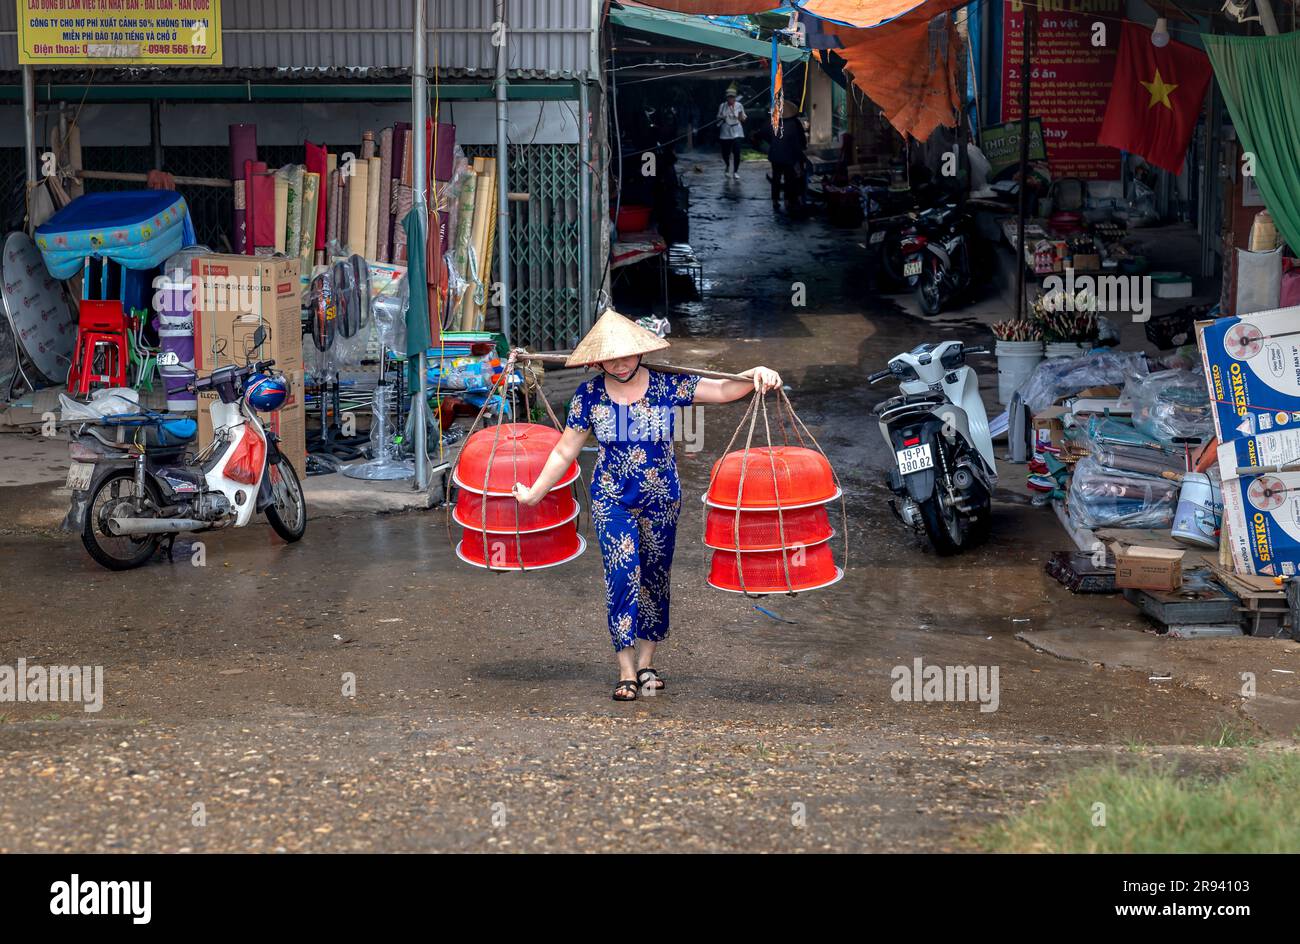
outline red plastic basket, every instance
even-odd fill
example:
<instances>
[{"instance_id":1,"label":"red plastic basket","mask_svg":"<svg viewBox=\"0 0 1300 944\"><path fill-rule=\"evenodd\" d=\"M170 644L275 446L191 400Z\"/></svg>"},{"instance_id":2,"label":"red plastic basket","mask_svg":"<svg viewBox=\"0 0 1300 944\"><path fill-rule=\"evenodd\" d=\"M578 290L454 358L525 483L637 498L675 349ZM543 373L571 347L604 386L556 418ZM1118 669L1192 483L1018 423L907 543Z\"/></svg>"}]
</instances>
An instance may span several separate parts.
<instances>
[{"instance_id":1,"label":"red plastic basket","mask_svg":"<svg viewBox=\"0 0 1300 944\"><path fill-rule=\"evenodd\" d=\"M497 533L524 533L548 530L573 520L579 514L579 506L570 488L552 490L537 505L530 507L522 505L513 497L505 496L483 495L467 490L461 490L453 512L453 521L463 527Z\"/></svg>"},{"instance_id":2,"label":"red plastic basket","mask_svg":"<svg viewBox=\"0 0 1300 944\"><path fill-rule=\"evenodd\" d=\"M509 496L516 481L530 486L540 473L561 434L557 429L536 424L505 423L475 432L463 445L452 480L461 488L482 494ZM575 461L552 490L567 486L577 479L580 469ZM496 453L492 453L494 439L496 443ZM490 457L492 468L487 470ZM484 489L485 471L487 484Z\"/></svg>"},{"instance_id":3,"label":"red plastic basket","mask_svg":"<svg viewBox=\"0 0 1300 944\"><path fill-rule=\"evenodd\" d=\"M796 446L763 447L751 448L747 455L742 451L733 451L722 457L713 467L707 501L715 507L732 508L738 507L766 509L775 508L779 500L782 509L804 507L824 503L837 497L839 493L831 467L822 454L810 448ZM740 494L742 466L745 471L742 497Z\"/></svg>"},{"instance_id":4,"label":"red plastic basket","mask_svg":"<svg viewBox=\"0 0 1300 944\"><path fill-rule=\"evenodd\" d=\"M539 569L556 566L574 560L586 550L586 542L571 523L539 532L521 535L493 533L487 533L485 560L483 532L468 528L463 529L462 537L455 548L459 559L476 566L499 570Z\"/></svg>"},{"instance_id":5,"label":"red plastic basket","mask_svg":"<svg viewBox=\"0 0 1300 944\"><path fill-rule=\"evenodd\" d=\"M784 531L784 545L788 547L813 544L828 540L833 533L826 506L819 505L787 511L782 510L779 523L777 511L753 510L735 510L711 507L707 509L704 544L714 549L750 551L779 550L782 546L782 524ZM735 516L739 514L739 546L737 547L735 532Z\"/></svg>"},{"instance_id":6,"label":"red plastic basket","mask_svg":"<svg viewBox=\"0 0 1300 944\"><path fill-rule=\"evenodd\" d=\"M781 551L756 551L750 552L714 551L708 582L717 589L754 594L797 592L819 589L835 583L843 576L842 570L835 565L829 542L822 543L786 551L791 579L787 585ZM742 567L744 580L743 589L740 580Z\"/></svg>"}]
</instances>

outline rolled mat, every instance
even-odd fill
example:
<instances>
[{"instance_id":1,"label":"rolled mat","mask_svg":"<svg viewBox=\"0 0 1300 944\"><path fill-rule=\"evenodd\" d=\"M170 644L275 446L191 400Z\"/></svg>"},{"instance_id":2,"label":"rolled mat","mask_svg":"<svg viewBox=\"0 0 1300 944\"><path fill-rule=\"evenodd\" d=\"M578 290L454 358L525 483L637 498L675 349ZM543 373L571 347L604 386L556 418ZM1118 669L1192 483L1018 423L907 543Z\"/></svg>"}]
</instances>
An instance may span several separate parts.
<instances>
[{"instance_id":1,"label":"rolled mat","mask_svg":"<svg viewBox=\"0 0 1300 944\"><path fill-rule=\"evenodd\" d=\"M319 183L328 181L328 154L325 146L304 142L306 172L316 174L318 179L318 195L316 216L312 230L314 234L314 247L313 252L323 250L326 241L328 193L320 191ZM308 231L305 224L304 232Z\"/></svg>"},{"instance_id":2,"label":"rolled mat","mask_svg":"<svg viewBox=\"0 0 1300 944\"><path fill-rule=\"evenodd\" d=\"M283 253L286 248L286 233L288 212L289 184L288 176L286 171L282 170L274 173L274 248L276 252Z\"/></svg>"},{"instance_id":3,"label":"rolled mat","mask_svg":"<svg viewBox=\"0 0 1300 944\"><path fill-rule=\"evenodd\" d=\"M364 257L368 260L377 260L377 240L379 213L380 174L382 161L378 156L368 158L366 210L365 246Z\"/></svg>"},{"instance_id":4,"label":"rolled mat","mask_svg":"<svg viewBox=\"0 0 1300 944\"><path fill-rule=\"evenodd\" d=\"M302 165L292 165L287 168L288 191L286 217L285 254L294 258L300 254L303 229L302 202L302 191L303 169Z\"/></svg>"},{"instance_id":5,"label":"rolled mat","mask_svg":"<svg viewBox=\"0 0 1300 944\"><path fill-rule=\"evenodd\" d=\"M397 215L398 201L397 190L403 179L403 172L407 131L410 126L403 122L396 122L393 128L393 136L392 155L390 163L390 192L389 203L390 209L389 234L390 260L397 262L396 247L401 229L401 218ZM401 239L404 246L405 238L402 233Z\"/></svg>"},{"instance_id":6,"label":"rolled mat","mask_svg":"<svg viewBox=\"0 0 1300 944\"><path fill-rule=\"evenodd\" d=\"M377 239L377 260L388 263L391 258L390 254L391 240L390 236L392 212L391 198L392 184L391 180L393 133L393 128L384 128L380 134L379 145L381 163L379 177L379 194L378 205L379 209Z\"/></svg>"},{"instance_id":7,"label":"rolled mat","mask_svg":"<svg viewBox=\"0 0 1300 944\"><path fill-rule=\"evenodd\" d=\"M235 253L244 254L247 233L245 163L255 161L257 157L256 136L256 124L231 124L228 129L229 137L229 163L233 194L233 204L231 244Z\"/></svg>"},{"instance_id":8,"label":"rolled mat","mask_svg":"<svg viewBox=\"0 0 1300 944\"><path fill-rule=\"evenodd\" d=\"M337 241L339 229L339 218L341 202L338 198L339 188L339 174L336 169L328 173L327 221L326 230L326 244Z\"/></svg>"},{"instance_id":9,"label":"rolled mat","mask_svg":"<svg viewBox=\"0 0 1300 944\"><path fill-rule=\"evenodd\" d=\"M348 181L347 230L347 247L351 253L364 253L366 242L366 228L369 162L363 158L352 161L353 172Z\"/></svg>"},{"instance_id":10,"label":"rolled mat","mask_svg":"<svg viewBox=\"0 0 1300 944\"><path fill-rule=\"evenodd\" d=\"M412 188L399 182L396 186L395 197L396 203L395 214L397 225L394 235L393 262L397 264L406 264L407 260L406 230L401 224L413 205L413 197Z\"/></svg>"},{"instance_id":11,"label":"rolled mat","mask_svg":"<svg viewBox=\"0 0 1300 944\"><path fill-rule=\"evenodd\" d=\"M317 208L319 204L319 175L313 172L304 172L303 176L301 201L303 226L304 231L299 253L301 275L305 279L309 279L313 268L314 258L314 240L308 231L317 217Z\"/></svg>"},{"instance_id":12,"label":"rolled mat","mask_svg":"<svg viewBox=\"0 0 1300 944\"><path fill-rule=\"evenodd\" d=\"M367 161L376 155L376 144L374 134L372 131L363 132L361 148L361 158Z\"/></svg>"}]
</instances>

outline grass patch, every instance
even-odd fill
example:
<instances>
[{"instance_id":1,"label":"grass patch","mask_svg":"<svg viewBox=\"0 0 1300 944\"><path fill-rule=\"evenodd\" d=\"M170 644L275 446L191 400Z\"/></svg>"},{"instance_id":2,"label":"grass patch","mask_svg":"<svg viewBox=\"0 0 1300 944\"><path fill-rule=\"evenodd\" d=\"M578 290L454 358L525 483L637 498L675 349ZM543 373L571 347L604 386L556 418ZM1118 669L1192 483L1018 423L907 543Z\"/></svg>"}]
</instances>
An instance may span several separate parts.
<instances>
[{"instance_id":1,"label":"grass patch","mask_svg":"<svg viewBox=\"0 0 1300 944\"><path fill-rule=\"evenodd\" d=\"M1220 726L1201 742L1202 746L1213 747L1250 747L1258 745L1261 739L1254 728L1229 721L1220 722Z\"/></svg>"},{"instance_id":2,"label":"grass patch","mask_svg":"<svg viewBox=\"0 0 1300 944\"><path fill-rule=\"evenodd\" d=\"M1224 778L1177 777L1172 771L1147 764L1125 771L1116 766L1089 769L1070 778L1050 800L984 832L977 841L986 850L1004 852L1106 853L1276 853L1300 851L1300 822L1294 815L1295 796L1300 795L1300 754L1250 755L1241 768ZM1103 814L1105 825L1094 825Z\"/></svg>"}]
</instances>

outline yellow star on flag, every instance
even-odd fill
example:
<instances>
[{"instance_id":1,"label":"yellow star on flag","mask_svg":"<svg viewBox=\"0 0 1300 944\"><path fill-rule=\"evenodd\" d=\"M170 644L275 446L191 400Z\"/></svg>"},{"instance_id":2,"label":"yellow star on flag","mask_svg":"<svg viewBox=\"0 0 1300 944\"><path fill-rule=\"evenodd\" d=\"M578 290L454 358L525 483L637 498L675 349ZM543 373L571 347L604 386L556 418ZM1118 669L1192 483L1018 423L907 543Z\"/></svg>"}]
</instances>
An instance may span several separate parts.
<instances>
[{"instance_id":1,"label":"yellow star on flag","mask_svg":"<svg viewBox=\"0 0 1300 944\"><path fill-rule=\"evenodd\" d=\"M1157 67L1153 80L1149 82L1139 80L1140 84L1148 90L1150 97L1148 108L1154 107L1158 102L1173 111L1169 96L1179 85L1165 83Z\"/></svg>"}]
</instances>

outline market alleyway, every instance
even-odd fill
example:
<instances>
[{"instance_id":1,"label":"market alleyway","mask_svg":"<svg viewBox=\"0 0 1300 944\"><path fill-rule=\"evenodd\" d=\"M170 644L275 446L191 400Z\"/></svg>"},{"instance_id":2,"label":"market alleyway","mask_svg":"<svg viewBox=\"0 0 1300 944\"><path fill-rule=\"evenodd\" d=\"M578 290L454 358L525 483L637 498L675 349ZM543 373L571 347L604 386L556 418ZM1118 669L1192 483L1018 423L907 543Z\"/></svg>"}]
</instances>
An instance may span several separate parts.
<instances>
[{"instance_id":1,"label":"market alleyway","mask_svg":"<svg viewBox=\"0 0 1300 944\"><path fill-rule=\"evenodd\" d=\"M1136 626L1138 617L1122 600L1075 598L1042 575L1044 558L1066 541L1050 512L1031 507L1011 488L999 494L992 542L961 559L941 560L922 550L890 515L881 478L886 457L868 407L888 393L863 381L897 351L975 327L958 317L927 325L870 291L859 233L771 216L763 163L744 164L741 182L722 182L719 161L699 154L680 166L693 188L692 240L709 280L704 298L674 313L674 362L731 370L764 363L784 373L796 408L827 450L846 487L850 557L847 579L827 591L764 601L782 622L706 585L699 495L743 408L710 408L703 451L681 457L687 500L677 547L673 635L659 662L669 690L627 706L609 701L614 666L604 625L598 553L546 573L494 576L461 564L451 550L444 513L314 520L303 543L285 548L262 526L210 538L205 568L184 557L118 576L97 568L72 537L3 527L0 663L103 664L106 690L103 712L5 704L0 742L0 852L58 849L187 850L699 849L800 850L965 849L987 823L1036 799L1066 771L1141 743L1195 748L1234 711L1200 692L1139 673L1058 661L1015 640L1015 632L1059 626ZM894 702L891 668L925 664L997 666L1001 679L997 711L969 704ZM805 283L807 307L791 307L792 283ZM356 697L343 697L344 673L355 673ZM980 365L992 407L992 365Z\"/></svg>"}]
</instances>

